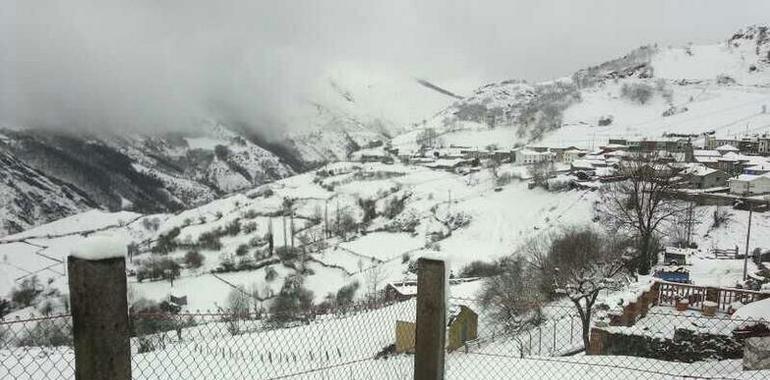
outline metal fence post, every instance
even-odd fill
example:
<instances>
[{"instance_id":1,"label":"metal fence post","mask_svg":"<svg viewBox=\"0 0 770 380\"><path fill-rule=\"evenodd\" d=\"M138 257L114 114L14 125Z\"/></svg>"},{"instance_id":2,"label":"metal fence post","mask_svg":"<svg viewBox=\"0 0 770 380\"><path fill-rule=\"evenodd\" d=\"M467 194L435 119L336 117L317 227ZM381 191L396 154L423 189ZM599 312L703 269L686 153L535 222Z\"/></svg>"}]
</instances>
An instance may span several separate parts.
<instances>
[{"instance_id":1,"label":"metal fence post","mask_svg":"<svg viewBox=\"0 0 770 380\"><path fill-rule=\"evenodd\" d=\"M124 257L95 260L88 260L69 256L68 261L69 287L74 340L75 364L75 378L79 380L94 379L131 380L131 366L125 261Z\"/></svg>"},{"instance_id":2,"label":"metal fence post","mask_svg":"<svg viewBox=\"0 0 770 380\"><path fill-rule=\"evenodd\" d=\"M446 274L444 261L421 258L418 261L418 288L417 297L414 375L414 380L440 380L444 378L444 362L446 331Z\"/></svg>"}]
</instances>

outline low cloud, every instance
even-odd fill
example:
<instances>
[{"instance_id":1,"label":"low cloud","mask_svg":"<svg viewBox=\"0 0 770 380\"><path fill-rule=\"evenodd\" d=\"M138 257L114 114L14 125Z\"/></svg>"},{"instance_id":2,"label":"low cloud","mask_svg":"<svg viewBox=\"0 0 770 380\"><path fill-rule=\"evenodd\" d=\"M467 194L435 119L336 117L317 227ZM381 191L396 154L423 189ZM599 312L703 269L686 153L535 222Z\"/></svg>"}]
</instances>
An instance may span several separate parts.
<instances>
[{"instance_id":1,"label":"low cloud","mask_svg":"<svg viewBox=\"0 0 770 380\"><path fill-rule=\"evenodd\" d=\"M412 78L420 78L464 96L479 82L515 78L541 80L565 75L585 65L599 62L647 42L679 43L727 38L731 31L770 11L767 1L706 2L694 9L689 2L663 0L646 2L584 1L461 2L438 0L414 1L261 1L147 0L125 1L99 0L9 0L2 5L0 32L0 123L11 126L108 130L156 131L188 128L203 117L235 121L265 132L285 130L287 117L304 101L313 97L316 83L341 62L352 62ZM402 99L407 105L415 99Z\"/></svg>"}]
</instances>

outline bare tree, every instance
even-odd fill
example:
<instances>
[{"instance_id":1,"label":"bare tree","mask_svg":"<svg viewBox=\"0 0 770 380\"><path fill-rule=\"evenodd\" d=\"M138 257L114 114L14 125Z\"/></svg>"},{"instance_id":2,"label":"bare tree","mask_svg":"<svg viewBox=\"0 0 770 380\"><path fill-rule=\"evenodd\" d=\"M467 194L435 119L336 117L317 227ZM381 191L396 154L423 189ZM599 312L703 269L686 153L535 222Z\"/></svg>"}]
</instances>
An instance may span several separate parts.
<instances>
[{"instance_id":1,"label":"bare tree","mask_svg":"<svg viewBox=\"0 0 770 380\"><path fill-rule=\"evenodd\" d=\"M615 290L623 286L628 280L625 271L628 258L625 254L630 245L628 241L601 234L587 227L566 229L555 236L545 260L541 262L541 273L553 277L553 294L566 296L574 305L581 320L582 334L585 347L589 345L589 335L593 309L601 291L607 289Z\"/></svg>"},{"instance_id":2,"label":"bare tree","mask_svg":"<svg viewBox=\"0 0 770 380\"><path fill-rule=\"evenodd\" d=\"M674 180L676 173L666 164L658 160L655 154L640 155L630 160L621 162L619 173L627 179L604 187L601 192L602 198L599 209L606 223L614 230L624 229L635 234L638 239L638 256L636 262L637 271L641 274L650 274L652 255L656 253L652 243L655 233L663 229L667 223L672 222L686 211L687 207L686 203L675 200L671 195L676 184Z\"/></svg>"},{"instance_id":3,"label":"bare tree","mask_svg":"<svg viewBox=\"0 0 770 380\"><path fill-rule=\"evenodd\" d=\"M227 323L227 330L232 335L237 335L241 333L241 320L248 318L249 310L251 306L251 296L242 285L237 288L233 288L228 295L227 300L227 308L223 314L223 321Z\"/></svg>"},{"instance_id":4,"label":"bare tree","mask_svg":"<svg viewBox=\"0 0 770 380\"><path fill-rule=\"evenodd\" d=\"M366 270L365 275L366 282L368 289L369 293L369 297L373 300L377 300L377 292L380 284L385 280L386 274L384 268L376 263L374 259L372 259L372 266Z\"/></svg>"},{"instance_id":5,"label":"bare tree","mask_svg":"<svg viewBox=\"0 0 770 380\"><path fill-rule=\"evenodd\" d=\"M432 147L436 145L437 137L438 136L436 132L433 128L426 128L419 132L416 138L416 142L419 146L428 147Z\"/></svg>"},{"instance_id":6,"label":"bare tree","mask_svg":"<svg viewBox=\"0 0 770 380\"><path fill-rule=\"evenodd\" d=\"M523 342L518 339L520 334L528 329L537 325L542 320L541 307L546 300L545 295L539 290L537 277L538 272L534 271L529 262L520 256L512 258L507 258L495 263L503 269L501 274L487 278L484 283L481 292L481 306L488 312L492 319L506 334L512 337L519 343L520 353L523 354Z\"/></svg>"}]
</instances>

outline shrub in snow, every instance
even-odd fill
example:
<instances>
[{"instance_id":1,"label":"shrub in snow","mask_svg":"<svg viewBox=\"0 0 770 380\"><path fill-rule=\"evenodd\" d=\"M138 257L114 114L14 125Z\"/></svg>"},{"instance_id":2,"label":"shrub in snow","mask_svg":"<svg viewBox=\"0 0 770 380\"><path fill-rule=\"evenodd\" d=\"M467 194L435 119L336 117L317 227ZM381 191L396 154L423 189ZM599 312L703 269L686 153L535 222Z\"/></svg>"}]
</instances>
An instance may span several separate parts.
<instances>
[{"instance_id":1,"label":"shrub in snow","mask_svg":"<svg viewBox=\"0 0 770 380\"><path fill-rule=\"evenodd\" d=\"M348 305L352 303L356 292L360 286L358 281L355 281L342 287L337 291L335 301L337 306L344 306Z\"/></svg>"},{"instance_id":2,"label":"shrub in snow","mask_svg":"<svg viewBox=\"0 0 770 380\"><path fill-rule=\"evenodd\" d=\"M180 271L180 266L173 259L166 257L157 258L151 257L152 258L142 261L141 263L136 271L137 282L141 282L145 279L153 280L178 278Z\"/></svg>"},{"instance_id":3,"label":"shrub in snow","mask_svg":"<svg viewBox=\"0 0 770 380\"><path fill-rule=\"evenodd\" d=\"M654 89L652 86L642 83L625 83L621 88L621 96L635 102L642 104L644 104L651 99L654 93Z\"/></svg>"},{"instance_id":4,"label":"shrub in snow","mask_svg":"<svg viewBox=\"0 0 770 380\"><path fill-rule=\"evenodd\" d=\"M158 230L160 224L160 220L156 217L157 218L146 218L142 219L142 225L145 229L145 230L154 232Z\"/></svg>"},{"instance_id":5,"label":"shrub in snow","mask_svg":"<svg viewBox=\"0 0 770 380\"><path fill-rule=\"evenodd\" d=\"M217 251L221 249L222 245L220 241L220 238L223 234L221 227L217 229L200 234L198 240L198 244L201 249L213 250Z\"/></svg>"},{"instance_id":6,"label":"shrub in snow","mask_svg":"<svg viewBox=\"0 0 770 380\"><path fill-rule=\"evenodd\" d=\"M722 207L717 207L713 214L713 219L711 228L718 228L729 223L732 220L733 216L729 209Z\"/></svg>"},{"instance_id":7,"label":"shrub in snow","mask_svg":"<svg viewBox=\"0 0 770 380\"><path fill-rule=\"evenodd\" d=\"M472 216L470 214L460 211L449 215L446 221L447 226L452 230L455 230L466 226L470 224L472 220Z\"/></svg>"},{"instance_id":8,"label":"shrub in snow","mask_svg":"<svg viewBox=\"0 0 770 380\"><path fill-rule=\"evenodd\" d=\"M9 313L11 309L11 303L8 299L0 298L0 319L2 319L5 315ZM1 338L0 341L2 340Z\"/></svg>"},{"instance_id":9,"label":"shrub in snow","mask_svg":"<svg viewBox=\"0 0 770 380\"><path fill-rule=\"evenodd\" d=\"M347 210L345 211L341 211L339 219L335 223L334 227L336 234L346 240L349 234L356 231L358 228L358 224L355 219L351 211Z\"/></svg>"},{"instance_id":10,"label":"shrub in snow","mask_svg":"<svg viewBox=\"0 0 770 380\"><path fill-rule=\"evenodd\" d=\"M176 227L164 234L160 234L155 245L151 250L153 253L166 255L176 249L177 245L176 238L180 233L180 229Z\"/></svg>"},{"instance_id":11,"label":"shrub in snow","mask_svg":"<svg viewBox=\"0 0 770 380\"><path fill-rule=\"evenodd\" d=\"M258 214L256 210L254 209L250 209L248 210L242 214L243 218L248 219L254 219L258 217Z\"/></svg>"},{"instance_id":12,"label":"shrub in snow","mask_svg":"<svg viewBox=\"0 0 770 380\"><path fill-rule=\"evenodd\" d=\"M37 276L33 275L22 280L20 284L12 289L11 294L11 300L17 305L22 308L30 306L38 295L42 292L42 287Z\"/></svg>"},{"instance_id":13,"label":"shrub in snow","mask_svg":"<svg viewBox=\"0 0 770 380\"><path fill-rule=\"evenodd\" d=\"M395 218L397 216L404 210L406 198L409 196L406 195L402 197L395 195L386 200L384 208L382 213L386 218L391 219Z\"/></svg>"},{"instance_id":14,"label":"shrub in snow","mask_svg":"<svg viewBox=\"0 0 770 380\"><path fill-rule=\"evenodd\" d=\"M385 225L385 229L390 232L405 232L414 233L420 221L419 217L414 210L410 209L402 212L389 222Z\"/></svg>"},{"instance_id":15,"label":"shrub in snow","mask_svg":"<svg viewBox=\"0 0 770 380\"><path fill-rule=\"evenodd\" d=\"M176 330L177 336L181 338L182 328L194 325L194 321L190 319L185 320L180 318L175 317L182 308L177 305L164 301L160 303L150 300L144 298L140 298L131 304L129 308L129 328L133 336L136 336L139 344L138 351L143 353L165 348L166 341L169 337L165 332Z\"/></svg>"},{"instance_id":16,"label":"shrub in snow","mask_svg":"<svg viewBox=\"0 0 770 380\"><path fill-rule=\"evenodd\" d=\"M270 317L269 321L277 326L281 326L292 321L307 318L313 305L312 303L313 297L313 292L304 288L303 281L300 276L290 276L285 279L282 287L279 293L273 300L269 309Z\"/></svg>"},{"instance_id":17,"label":"shrub in snow","mask_svg":"<svg viewBox=\"0 0 770 380\"><path fill-rule=\"evenodd\" d=\"M271 266L267 266L265 272L265 281L267 282L271 282L277 278L278 274L276 270Z\"/></svg>"},{"instance_id":18,"label":"shrub in snow","mask_svg":"<svg viewBox=\"0 0 770 380\"><path fill-rule=\"evenodd\" d=\"M226 225L225 230L224 228L224 233L231 236L235 236L239 234L241 231L241 225L240 220L241 219L237 218L233 220L233 221Z\"/></svg>"},{"instance_id":19,"label":"shrub in snow","mask_svg":"<svg viewBox=\"0 0 770 380\"><path fill-rule=\"evenodd\" d=\"M25 329L22 335L17 342L18 346L43 346L47 347L66 346L72 346L73 340L71 329L67 325L56 319L43 319L36 322L33 328L29 329Z\"/></svg>"},{"instance_id":20,"label":"shrub in snow","mask_svg":"<svg viewBox=\"0 0 770 380\"><path fill-rule=\"evenodd\" d=\"M501 262L487 262L476 260L466 265L461 269L460 273L461 277L490 277L499 275L503 273L503 266Z\"/></svg>"},{"instance_id":21,"label":"shrub in snow","mask_svg":"<svg viewBox=\"0 0 770 380\"><path fill-rule=\"evenodd\" d=\"M236 256L244 256L248 254L249 246L246 244L242 244L238 246L235 252Z\"/></svg>"},{"instance_id":22,"label":"shrub in snow","mask_svg":"<svg viewBox=\"0 0 770 380\"><path fill-rule=\"evenodd\" d=\"M186 253L184 257L184 261L185 265L189 268L197 268L201 267L205 259L205 257L197 251L193 250Z\"/></svg>"},{"instance_id":23,"label":"shrub in snow","mask_svg":"<svg viewBox=\"0 0 770 380\"><path fill-rule=\"evenodd\" d=\"M716 80L717 84L724 85L732 85L736 83L735 79L725 74L721 74L716 77Z\"/></svg>"},{"instance_id":24,"label":"shrub in snow","mask_svg":"<svg viewBox=\"0 0 770 380\"><path fill-rule=\"evenodd\" d=\"M247 234L250 234L256 231L258 227L257 223L252 221L253 222L248 222L242 225L242 231Z\"/></svg>"},{"instance_id":25,"label":"shrub in snow","mask_svg":"<svg viewBox=\"0 0 770 380\"><path fill-rule=\"evenodd\" d=\"M284 262L292 262L297 260L302 252L299 248L287 246L282 246L275 249L275 251L280 260Z\"/></svg>"}]
</instances>

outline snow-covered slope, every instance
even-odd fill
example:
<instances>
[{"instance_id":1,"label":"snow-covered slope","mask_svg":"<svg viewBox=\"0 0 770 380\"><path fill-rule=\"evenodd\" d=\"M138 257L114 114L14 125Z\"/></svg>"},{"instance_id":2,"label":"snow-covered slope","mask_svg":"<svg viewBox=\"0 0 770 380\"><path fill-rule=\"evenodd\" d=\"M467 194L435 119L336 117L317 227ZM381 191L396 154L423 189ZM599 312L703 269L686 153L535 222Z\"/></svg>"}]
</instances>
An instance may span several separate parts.
<instances>
[{"instance_id":1,"label":"snow-covered slope","mask_svg":"<svg viewBox=\"0 0 770 380\"><path fill-rule=\"evenodd\" d=\"M351 152L366 146L376 140L386 140L404 132L408 126L415 125L437 110L451 103L452 97L426 87L413 77L391 73L387 71L351 64L339 64L328 71L313 87L312 91L290 115L285 122L290 128L283 140L303 161L308 163L344 160Z\"/></svg>"},{"instance_id":2,"label":"snow-covered slope","mask_svg":"<svg viewBox=\"0 0 770 380\"><path fill-rule=\"evenodd\" d=\"M6 152L0 152L0 219L3 223L1 230L12 233L19 232L34 225L54 220L95 207L95 203L76 188L55 179L47 176L25 164Z\"/></svg>"},{"instance_id":3,"label":"snow-covered slope","mask_svg":"<svg viewBox=\"0 0 770 380\"><path fill-rule=\"evenodd\" d=\"M204 258L201 267L185 267L172 286L167 280L130 279L136 294L158 300L171 293L188 295L191 308L207 309L223 305L234 284L256 290L261 297L268 298L278 293L285 279L302 273L304 285L313 291L317 303L344 285L357 281L363 286L357 296L366 296L375 272L377 288L415 274L409 272L410 264L420 256L440 252L448 257L455 272L473 260L489 260L510 254L525 241L556 226L590 220L593 193L581 191L550 193L539 190L528 190L525 183L511 183L498 192L495 177L487 170L466 176L422 167L376 164L335 163L314 172L292 176L247 192L223 198L177 214L142 215L128 212L114 213L91 211L0 239L0 255L7 258L0 266L7 283L0 287L0 296L6 295L17 280L37 274L42 281L52 277L55 286L66 290L65 272L60 268L66 256L86 239L105 236L136 244L137 250L129 267L138 271L145 263L169 257L183 264L189 251L198 251ZM292 244L290 221L281 217L286 198L293 199L295 231L294 245L305 247L306 262L301 266L297 260L269 254L268 233L272 230L275 247ZM164 253L150 252L170 235L174 245ZM324 229L334 230L347 224L345 236L324 237ZM214 234L219 244L202 244ZM276 271L276 278L267 277L268 267Z\"/></svg>"},{"instance_id":4,"label":"snow-covered slope","mask_svg":"<svg viewBox=\"0 0 770 380\"><path fill-rule=\"evenodd\" d=\"M770 113L766 113L770 98L770 43L767 26L752 26L742 30L720 43L679 47L644 46L623 57L578 71L569 77L546 83L529 84L519 81L506 81L486 85L478 89L473 96L457 101L418 128L394 139L394 145L409 152L417 146L415 141L422 131L429 128L437 132L439 144L451 144L483 147L489 144L504 146L529 143L550 146L575 146L588 148L606 143L609 138L655 138L667 133L698 134L714 131L717 135L732 136L738 134L770 131ZM635 97L635 91L646 92L647 96Z\"/></svg>"},{"instance_id":5,"label":"snow-covered slope","mask_svg":"<svg viewBox=\"0 0 770 380\"><path fill-rule=\"evenodd\" d=\"M191 136L173 135L150 136L107 134L98 135L84 133L35 130L4 130L0 146L3 159L4 185L8 190L2 192L3 226L0 234L12 233L91 208L101 208L114 211L123 209L150 212L174 211L212 201L222 195L249 188L291 175L295 172L276 155L231 131L220 123L208 122Z\"/></svg>"}]
</instances>

